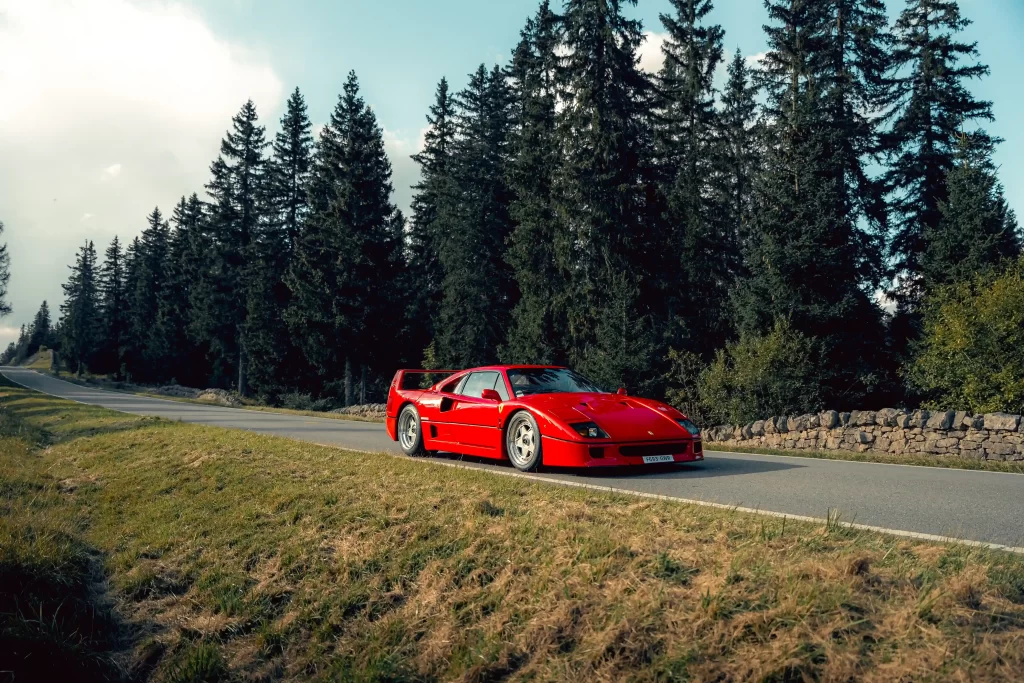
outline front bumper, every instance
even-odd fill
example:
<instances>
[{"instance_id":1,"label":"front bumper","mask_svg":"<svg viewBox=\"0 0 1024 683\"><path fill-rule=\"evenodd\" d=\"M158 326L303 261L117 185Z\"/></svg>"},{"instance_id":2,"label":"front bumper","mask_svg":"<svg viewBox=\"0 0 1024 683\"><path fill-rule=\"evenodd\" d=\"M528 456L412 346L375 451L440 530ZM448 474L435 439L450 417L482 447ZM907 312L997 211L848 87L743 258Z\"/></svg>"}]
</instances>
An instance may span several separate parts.
<instances>
[{"instance_id":1,"label":"front bumper","mask_svg":"<svg viewBox=\"0 0 1024 683\"><path fill-rule=\"evenodd\" d=\"M566 441L544 436L542 441L543 464L547 466L588 468L605 467L642 466L650 465L640 453L648 451L665 455L670 455L672 463L701 462L704 458L701 439L666 442L598 442L590 443ZM675 447L670 448L666 445L672 443Z\"/></svg>"}]
</instances>

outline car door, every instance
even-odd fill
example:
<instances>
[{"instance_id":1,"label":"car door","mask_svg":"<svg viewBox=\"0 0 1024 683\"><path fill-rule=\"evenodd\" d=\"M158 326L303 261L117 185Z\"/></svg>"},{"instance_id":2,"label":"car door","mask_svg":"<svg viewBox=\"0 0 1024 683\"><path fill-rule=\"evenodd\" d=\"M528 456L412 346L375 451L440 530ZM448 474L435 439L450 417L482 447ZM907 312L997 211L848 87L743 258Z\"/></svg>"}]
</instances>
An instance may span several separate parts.
<instances>
[{"instance_id":1,"label":"car door","mask_svg":"<svg viewBox=\"0 0 1024 683\"><path fill-rule=\"evenodd\" d=\"M480 396L485 389L497 390L502 397L508 395L500 371L479 371L471 374L466 382L461 386L452 411L452 421L459 443L471 447L475 454L499 458L501 454L500 446L499 411L499 402L484 399Z\"/></svg>"}]
</instances>

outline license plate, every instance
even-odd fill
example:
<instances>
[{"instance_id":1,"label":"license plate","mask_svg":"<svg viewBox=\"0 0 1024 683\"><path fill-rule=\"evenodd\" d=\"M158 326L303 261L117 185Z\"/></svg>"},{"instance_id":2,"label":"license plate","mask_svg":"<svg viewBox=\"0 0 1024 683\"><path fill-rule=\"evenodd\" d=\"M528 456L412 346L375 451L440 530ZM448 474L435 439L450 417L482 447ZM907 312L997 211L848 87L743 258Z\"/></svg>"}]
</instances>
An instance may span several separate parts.
<instances>
[{"instance_id":1,"label":"license plate","mask_svg":"<svg viewBox=\"0 0 1024 683\"><path fill-rule=\"evenodd\" d=\"M674 462L674 456L670 455L658 455L656 456L644 456L643 459L645 464L649 464L666 463Z\"/></svg>"}]
</instances>

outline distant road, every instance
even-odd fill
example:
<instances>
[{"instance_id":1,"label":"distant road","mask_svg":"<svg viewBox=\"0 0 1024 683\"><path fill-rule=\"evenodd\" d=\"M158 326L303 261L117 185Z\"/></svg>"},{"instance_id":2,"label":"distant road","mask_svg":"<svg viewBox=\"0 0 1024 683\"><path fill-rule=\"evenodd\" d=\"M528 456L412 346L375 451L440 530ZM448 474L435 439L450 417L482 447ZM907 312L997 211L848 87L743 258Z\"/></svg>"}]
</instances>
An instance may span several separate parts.
<instances>
[{"instance_id":1,"label":"distant road","mask_svg":"<svg viewBox=\"0 0 1024 683\"><path fill-rule=\"evenodd\" d=\"M653 470L641 469L601 473L543 472L538 477L573 484L586 484L683 499L717 503L799 516L824 518L830 509L840 510L843 520L888 529L1024 548L1024 475L810 459L802 458L708 452L704 463ZM25 369L4 367L0 372L19 385L59 397L130 413L249 431L315 443L365 451L401 453L380 424L237 409L163 400L85 388ZM465 464L482 469L508 473L511 467L474 460ZM452 456L435 459L449 463L459 458Z\"/></svg>"}]
</instances>

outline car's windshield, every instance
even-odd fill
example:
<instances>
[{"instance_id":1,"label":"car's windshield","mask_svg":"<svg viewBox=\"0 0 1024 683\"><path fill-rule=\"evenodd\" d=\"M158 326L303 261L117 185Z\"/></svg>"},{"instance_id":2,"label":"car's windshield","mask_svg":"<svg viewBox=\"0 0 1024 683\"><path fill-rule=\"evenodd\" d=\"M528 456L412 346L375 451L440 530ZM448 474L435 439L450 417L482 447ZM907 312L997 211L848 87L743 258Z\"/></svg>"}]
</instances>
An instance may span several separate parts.
<instances>
[{"instance_id":1,"label":"car's windshield","mask_svg":"<svg viewBox=\"0 0 1024 683\"><path fill-rule=\"evenodd\" d=\"M535 368L511 369L507 371L509 381L516 396L520 397L532 394L565 393L605 393L592 382L569 369Z\"/></svg>"}]
</instances>

